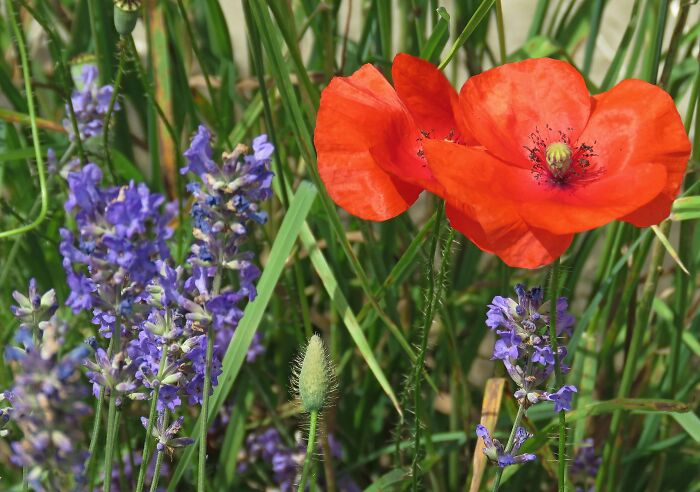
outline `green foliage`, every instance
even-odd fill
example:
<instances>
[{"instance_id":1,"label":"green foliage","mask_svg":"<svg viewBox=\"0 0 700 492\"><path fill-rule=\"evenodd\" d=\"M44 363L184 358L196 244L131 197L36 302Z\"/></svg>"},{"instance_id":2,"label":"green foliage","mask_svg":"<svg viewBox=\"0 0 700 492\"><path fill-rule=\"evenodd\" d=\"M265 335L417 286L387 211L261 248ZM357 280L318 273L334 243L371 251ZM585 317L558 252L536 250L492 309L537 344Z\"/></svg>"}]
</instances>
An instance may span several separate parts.
<instances>
[{"instance_id":1,"label":"green foliage","mask_svg":"<svg viewBox=\"0 0 700 492\"><path fill-rule=\"evenodd\" d=\"M104 142L71 145L63 129L66 100L74 88L68 72L72 58L85 52L96 55L104 84L120 78L120 111L113 114L108 146L114 184L143 181L180 203L172 250L179 261L186 255L191 227L178 168L191 133L201 121L216 135L217 154L264 132L275 144L275 197L269 205L270 223L260 230L253 245L263 259L257 299L248 306L226 354L219 382L210 400L208 420L230 415L223 435L210 436L205 480L210 490L257 490L272 483L272 473L261 465L242 475L234 466L248 434L273 425L292 447L300 411L289 404L288 372L299 343L318 330L337 369L338 401L318 423L344 445L343 458L322 454L337 477L348 476L366 490L462 490L469 487L479 419L486 380L499 370L490 360L491 333L484 327L485 305L496 295L510 295L511 284L547 285L548 272L509 269L456 233L454 244L433 246L441 218L427 199L414 212L383 223L366 223L338 211L323 187L316 168L313 132L321 92L334 75L348 75L364 63L374 63L388 76L393 55L402 50L439 64L455 85L500 62L501 49L508 61L545 56L571 61L583 72L593 93L607 90L625 77L640 78L663 86L676 101L695 148L681 197L675 201L670 220L654 232L619 223L581 234L562 260L560 290L571 299L577 321L567 361L572 367L564 381L581 389L568 416L568 458L591 436L599 453L606 449L599 490L696 490L700 451L700 370L700 299L697 288L700 205L697 172L700 159L700 84L698 7L684 0L676 13L674 1L634 0L628 9L615 9L620 29L609 61L601 49L601 35L617 2L530 0L529 8L514 13L508 1L365 0L276 0L143 2L133 45L115 31L112 2L93 0L6 0L20 15L15 33L12 15L0 15L0 202L0 230L20 233L0 240L0 347L8 345L18 324L10 312L11 294L34 276L42 290L54 287L61 302L69 296L58 250L59 228L70 224L63 208L67 185L54 169L44 174L47 152L103 161ZM524 424L535 436L522 450L538 453L538 463L505 469L502 491L549 489L556 480L552 440L558 421L550 407L529 412ZM145 432L137 418L148 413L148 402L133 402L120 418L125 431L115 436L115 455L126 456L143 446ZM172 490L192 490L196 481L196 444L176 452L160 485ZM71 326L65 345L73 347L95 332L87 316L72 316L61 307ZM0 438L0 474L4 488L21 482L22 471L9 463L10 447ZM247 365L244 358L256 332L262 334L267 351L258 363ZM437 257L446 265L436 298L424 273ZM503 430L515 419L516 405L508 388L497 418ZM185 408L183 434L198 439L201 422L197 408ZM527 16L527 36L516 44L508 35L513 16ZM0 391L10 386L13 374L0 352ZM308 479L327 484L328 469L319 461ZM474 490L488 490L497 471L489 467ZM100 440L94 461L100 476L104 453ZM27 53L14 41L25 32ZM503 29L496 14L497 2L503 9ZM352 6L351 32L346 31L347 13Z\"/></svg>"}]
</instances>

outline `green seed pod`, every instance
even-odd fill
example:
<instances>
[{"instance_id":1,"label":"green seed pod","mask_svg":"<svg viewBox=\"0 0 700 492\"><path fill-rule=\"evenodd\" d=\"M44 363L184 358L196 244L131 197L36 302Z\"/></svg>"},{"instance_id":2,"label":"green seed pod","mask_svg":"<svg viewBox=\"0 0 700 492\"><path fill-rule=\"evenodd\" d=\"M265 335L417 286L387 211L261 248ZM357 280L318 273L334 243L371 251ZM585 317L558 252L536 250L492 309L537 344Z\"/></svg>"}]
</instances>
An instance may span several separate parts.
<instances>
[{"instance_id":1,"label":"green seed pod","mask_svg":"<svg viewBox=\"0 0 700 492\"><path fill-rule=\"evenodd\" d=\"M85 86L83 75L83 72L86 67L96 67L96 57L92 54L82 54L73 58L70 62L70 73L76 88L79 91L83 91Z\"/></svg>"},{"instance_id":2,"label":"green seed pod","mask_svg":"<svg viewBox=\"0 0 700 492\"><path fill-rule=\"evenodd\" d=\"M333 386L333 379L332 374L323 343L319 336L313 335L309 341L298 371L297 382L298 395L302 405L302 409L306 412L320 411L323 407Z\"/></svg>"},{"instance_id":3,"label":"green seed pod","mask_svg":"<svg viewBox=\"0 0 700 492\"><path fill-rule=\"evenodd\" d=\"M114 23L116 31L121 35L124 36L131 34L134 29L139 16L138 12L141 6L141 0L115 0L114 5Z\"/></svg>"}]
</instances>

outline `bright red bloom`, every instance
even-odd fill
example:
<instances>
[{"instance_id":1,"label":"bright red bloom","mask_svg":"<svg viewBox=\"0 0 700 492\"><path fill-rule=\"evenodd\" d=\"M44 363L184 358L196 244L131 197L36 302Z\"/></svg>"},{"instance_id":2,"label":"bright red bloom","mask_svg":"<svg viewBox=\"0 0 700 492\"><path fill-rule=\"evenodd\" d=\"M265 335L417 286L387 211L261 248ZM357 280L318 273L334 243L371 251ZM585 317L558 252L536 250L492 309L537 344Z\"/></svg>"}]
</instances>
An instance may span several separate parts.
<instances>
[{"instance_id":1,"label":"bright red bloom","mask_svg":"<svg viewBox=\"0 0 700 492\"><path fill-rule=\"evenodd\" d=\"M574 233L592 229L617 219L642 227L658 223L668 216L673 201L679 190L690 153L690 143L672 98L660 88L639 80L626 80L604 93L591 97L580 74L568 63L545 58L528 60L499 67L470 78L460 92L460 106L465 122L480 146L469 147L433 140L424 142L424 149L431 170L444 189L442 196L452 206L478 221L486 238L494 244L517 241L508 252L496 252L510 266L533 268L553 261L568 247Z\"/></svg>"},{"instance_id":2,"label":"bright red bloom","mask_svg":"<svg viewBox=\"0 0 700 492\"><path fill-rule=\"evenodd\" d=\"M315 133L319 173L332 199L348 212L363 219L381 221L389 219L405 211L424 189L445 196L445 189L432 176L423 154L423 142L433 139L450 141L463 145L473 145L477 143L465 125L459 106L458 95L441 72L429 62L404 54L398 54L394 60L392 68L393 88L373 65L366 64L349 77L335 77L322 94ZM542 263L551 256L552 234L525 228L514 230L511 237L494 240L487 236L482 226L468 214L447 202L446 212L453 225L484 250L500 255L526 255L534 263ZM570 238L566 235L558 254L569 244Z\"/></svg>"},{"instance_id":3,"label":"bright red bloom","mask_svg":"<svg viewBox=\"0 0 700 492\"><path fill-rule=\"evenodd\" d=\"M323 92L315 130L314 140L317 151L319 173L332 199L340 206L350 213L364 219L379 221L387 220L405 211L425 188L434 192L442 189L432 176L423 157L422 141L434 138L463 142L474 141L459 128L454 116L458 109L458 95L441 72L428 62L405 54L398 54L392 65L393 87L374 66L366 64L349 77L335 77Z\"/></svg>"},{"instance_id":4,"label":"bright red bloom","mask_svg":"<svg viewBox=\"0 0 700 492\"><path fill-rule=\"evenodd\" d=\"M370 220L387 220L405 211L424 189L445 198L450 223L483 250L496 254L511 266L533 268L552 262L566 250L575 234L620 218L641 227L657 223L667 216L681 183L690 152L690 144L671 97L659 88L637 80L625 81L606 93L591 97L580 74L567 63L549 59L534 59L499 67L467 80L459 97L439 70L427 62L402 54L396 56L392 68L393 88L372 65L365 65L348 78L334 78L322 94L315 135L319 172L333 200L351 214Z\"/></svg>"}]
</instances>

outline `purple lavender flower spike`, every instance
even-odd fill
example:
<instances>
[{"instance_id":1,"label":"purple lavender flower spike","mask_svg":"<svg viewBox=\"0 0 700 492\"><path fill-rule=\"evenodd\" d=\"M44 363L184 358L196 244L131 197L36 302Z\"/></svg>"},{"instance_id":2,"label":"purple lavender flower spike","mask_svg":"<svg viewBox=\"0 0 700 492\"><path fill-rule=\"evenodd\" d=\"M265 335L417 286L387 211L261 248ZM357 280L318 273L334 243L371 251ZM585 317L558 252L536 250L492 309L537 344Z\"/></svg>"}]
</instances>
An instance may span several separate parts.
<instances>
[{"instance_id":1,"label":"purple lavender flower spike","mask_svg":"<svg viewBox=\"0 0 700 492\"><path fill-rule=\"evenodd\" d=\"M501 467L528 462L536 459L535 454L525 454L517 455L517 453L524 442L531 436L524 428L520 427L516 430L516 434L511 451L506 453L504 446L499 440L492 438L488 430L485 426L479 424L476 428L476 435L481 438L484 442L485 447L483 449L484 454L492 461L496 463Z\"/></svg>"},{"instance_id":2,"label":"purple lavender flower spike","mask_svg":"<svg viewBox=\"0 0 700 492\"><path fill-rule=\"evenodd\" d=\"M267 218L259 203L270 197L272 175L268 165L274 149L263 134L252 142L252 151L243 145L237 146L233 152L224 154L220 165L214 162L210 131L201 124L185 154L188 165L180 170L184 174L190 172L198 176L199 180L188 184L187 188L194 198L191 212L194 241L188 261L191 267L191 276L184 282L184 290L180 305L184 309L188 329L192 329L192 337L183 346L184 359L189 361L194 372L185 384L189 403L201 401L201 389L203 385L205 336L198 339L197 333L205 333L211 328L214 333L214 359L212 363L212 384L216 384L223 356L243 314L243 304L253 300L257 294L255 283L261 274L254 262L254 254L244 248L249 234L249 223L265 223ZM225 270L232 271L238 279L237 285L220 289L213 279L220 278ZM263 350L257 338L248 355L248 360L253 361Z\"/></svg>"},{"instance_id":3,"label":"purple lavender flower spike","mask_svg":"<svg viewBox=\"0 0 700 492\"><path fill-rule=\"evenodd\" d=\"M40 323L41 338L36 345L30 337L26 342L26 349L16 348L22 355L13 362L15 378L13 386L0 399L8 399L12 409L3 408L0 412L0 435L8 434L3 428L7 423L10 416L21 432L22 438L11 443L12 453L10 459L15 465L27 468L27 480L35 490L68 490L71 482L70 475L73 474L80 479L87 453L76 444L83 441L83 419L92 411L83 401L88 390L82 381L80 366L88 351L86 347L79 347L59 356L59 351L64 345L65 325L54 317Z\"/></svg>"}]
</instances>

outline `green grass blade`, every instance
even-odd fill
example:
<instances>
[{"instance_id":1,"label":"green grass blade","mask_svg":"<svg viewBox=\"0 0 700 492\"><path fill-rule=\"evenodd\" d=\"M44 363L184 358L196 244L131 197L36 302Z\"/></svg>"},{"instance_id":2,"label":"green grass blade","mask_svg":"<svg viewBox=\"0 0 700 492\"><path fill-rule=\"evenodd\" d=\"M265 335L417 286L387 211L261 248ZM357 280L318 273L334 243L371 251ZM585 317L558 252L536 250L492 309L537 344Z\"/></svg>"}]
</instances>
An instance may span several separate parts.
<instances>
[{"instance_id":1,"label":"green grass blade","mask_svg":"<svg viewBox=\"0 0 700 492\"><path fill-rule=\"evenodd\" d=\"M323 254L317 246L317 242L308 225L304 225L300 233L300 240L309 254L311 261L325 288L336 310L345 324L357 347L380 385L389 398L399 414L403 419L403 414L395 394L375 357L373 352L359 324L339 286L337 280Z\"/></svg>"},{"instance_id":2,"label":"green grass blade","mask_svg":"<svg viewBox=\"0 0 700 492\"><path fill-rule=\"evenodd\" d=\"M446 56L440 64L439 68L444 69L450 62L464 43L468 40L470 36L479 25L487 16L491 8L494 4L496 0L483 0L470 19L467 23L463 30L450 48Z\"/></svg>"}]
</instances>

